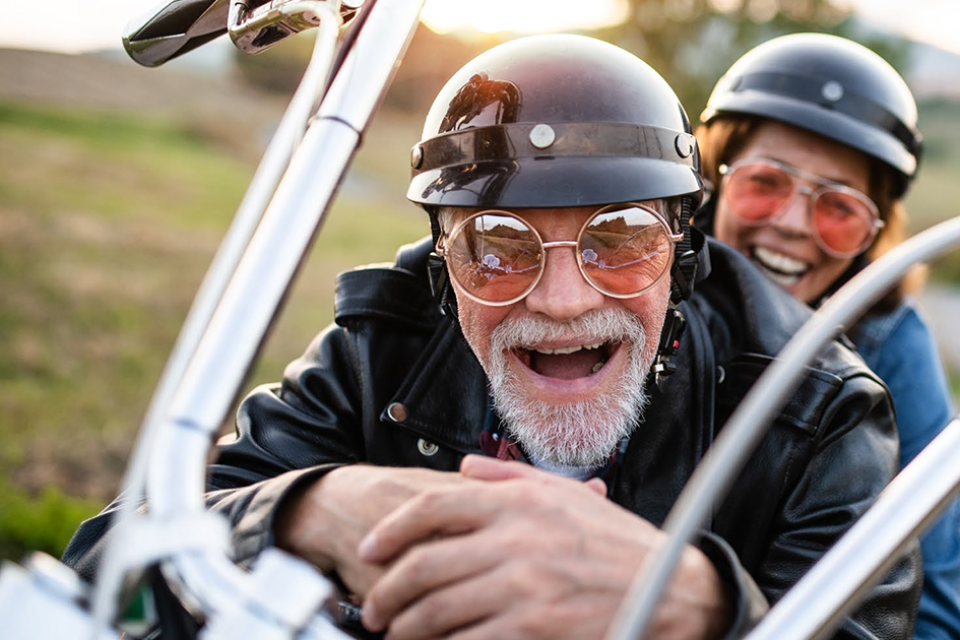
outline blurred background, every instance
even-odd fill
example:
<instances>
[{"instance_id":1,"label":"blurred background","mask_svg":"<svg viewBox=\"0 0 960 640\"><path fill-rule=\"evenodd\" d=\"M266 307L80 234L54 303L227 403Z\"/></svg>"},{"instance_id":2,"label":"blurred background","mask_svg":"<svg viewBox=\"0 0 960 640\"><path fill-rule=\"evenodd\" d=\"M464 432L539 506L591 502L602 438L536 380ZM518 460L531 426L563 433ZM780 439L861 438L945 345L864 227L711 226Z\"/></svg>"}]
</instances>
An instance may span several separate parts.
<instances>
[{"instance_id":1,"label":"blurred background","mask_svg":"<svg viewBox=\"0 0 960 640\"><path fill-rule=\"evenodd\" d=\"M257 57L243 56L224 38L157 69L142 69L126 58L119 45L124 23L154 6L154 0L47 0L42 7L0 0L0 558L17 558L32 548L59 555L77 524L115 495L136 431L192 298L305 65L314 36L294 38ZM842 34L870 46L898 68L917 95L926 147L925 164L907 202L914 233L957 213L960 192L960 5L951 0L568 0L429 0L417 35L278 323L246 388L280 378L283 368L331 318L334 275L354 265L391 260L397 247L427 234L425 214L405 201L409 149L419 138L422 116L444 81L472 56L504 40L542 31L576 31L607 40L638 54L667 78L695 120L718 76L747 49L771 37L799 30ZM923 302L932 319L957 391L960 369L960 339L949 323L960 314L960 255L933 264Z\"/></svg>"}]
</instances>

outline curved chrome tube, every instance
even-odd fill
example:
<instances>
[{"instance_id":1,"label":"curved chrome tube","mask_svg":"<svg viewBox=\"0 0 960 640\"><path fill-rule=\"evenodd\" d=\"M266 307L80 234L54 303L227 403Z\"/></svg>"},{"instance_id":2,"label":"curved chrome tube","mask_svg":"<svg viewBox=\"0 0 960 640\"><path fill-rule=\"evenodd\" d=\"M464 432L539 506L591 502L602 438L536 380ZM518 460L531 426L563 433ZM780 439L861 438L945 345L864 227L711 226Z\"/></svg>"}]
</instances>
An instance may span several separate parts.
<instances>
[{"instance_id":1,"label":"curved chrome tube","mask_svg":"<svg viewBox=\"0 0 960 640\"><path fill-rule=\"evenodd\" d=\"M245 376L320 226L371 116L385 92L416 27L423 0L392 0L374 5L355 44L303 138L221 296L172 397L162 430L154 443L147 484L151 517L162 520L188 512L203 513L202 496L206 457L216 431L232 407ZM177 577L177 586L198 602L206 615L229 615L233 595L256 588L258 567L251 578L239 579L225 552L219 557L187 551L173 556L164 574ZM365 74L359 80L348 71L362 65ZM262 597L282 607L272 593Z\"/></svg>"},{"instance_id":2,"label":"curved chrome tube","mask_svg":"<svg viewBox=\"0 0 960 640\"><path fill-rule=\"evenodd\" d=\"M960 217L936 225L895 248L862 271L826 302L788 343L776 360L760 378L735 411L693 474L663 525L669 541L658 556L649 558L638 572L606 636L610 640L632 640L643 637L683 550L706 521L712 506L723 497L766 431L770 420L805 374L804 368L824 345L838 335L897 282L913 264L934 258L960 245Z\"/></svg>"},{"instance_id":3,"label":"curved chrome tube","mask_svg":"<svg viewBox=\"0 0 960 640\"><path fill-rule=\"evenodd\" d=\"M896 560L910 539L928 527L947 506L960 488L960 466L957 462L957 453L960 449L960 420L954 419L888 486L875 504L772 609L756 628L747 636L747 640L814 640L825 637L838 627L847 613L853 609Z\"/></svg>"},{"instance_id":4,"label":"curved chrome tube","mask_svg":"<svg viewBox=\"0 0 960 640\"><path fill-rule=\"evenodd\" d=\"M163 411L167 410L186 369L191 360L230 279L245 250L302 135L308 119L315 109L329 76L340 26L339 2L315 2L315 11L326 16L321 22L313 55L304 77L273 138L239 208L238 212L210 267L185 323L150 404L125 477L123 493L127 498L118 509L117 520L124 521L143 497L147 463L164 418ZM96 619L102 622L113 618L112 606L126 567L119 565L115 557L125 546L121 540L108 545L93 597L93 608ZM206 460L205 453L193 479L203 486L202 473ZM182 455L171 459L183 463ZM209 442L199 450L205 452ZM189 470L196 465L185 465Z\"/></svg>"},{"instance_id":5,"label":"curved chrome tube","mask_svg":"<svg viewBox=\"0 0 960 640\"><path fill-rule=\"evenodd\" d=\"M340 24L338 3L317 2L317 11L326 13L326 19L321 22L314 51L304 77L264 155L234 219L207 273L189 312L147 411L124 478L122 493L127 498L121 504L115 517L119 523L130 517L144 496L148 461L154 450L154 443L175 393L238 263L244 252L302 135L303 130L327 82L333 60ZM118 564L116 556L125 545L122 540L107 546L92 598L94 618L104 624L114 616L114 603L126 568Z\"/></svg>"}]
</instances>

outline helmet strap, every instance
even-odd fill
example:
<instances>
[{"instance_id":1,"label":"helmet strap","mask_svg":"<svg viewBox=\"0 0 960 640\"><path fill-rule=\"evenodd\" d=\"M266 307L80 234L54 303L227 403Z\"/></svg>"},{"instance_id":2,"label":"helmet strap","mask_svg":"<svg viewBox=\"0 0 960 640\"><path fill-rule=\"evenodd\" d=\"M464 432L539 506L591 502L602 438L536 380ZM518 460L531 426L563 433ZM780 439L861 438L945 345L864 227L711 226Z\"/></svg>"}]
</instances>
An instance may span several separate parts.
<instances>
[{"instance_id":1,"label":"helmet strap","mask_svg":"<svg viewBox=\"0 0 960 640\"><path fill-rule=\"evenodd\" d=\"M665 379L677 370L677 365L672 359L678 352L681 338L686 327L686 319L676 306L690 297L697 282L706 278L710 271L709 255L705 236L701 231L690 224L695 204L694 198L688 196L683 198L681 204L680 226L684 237L677 245L675 259L671 269L671 296L661 333L656 357L652 369L656 383L661 386Z\"/></svg>"},{"instance_id":2,"label":"helmet strap","mask_svg":"<svg viewBox=\"0 0 960 640\"><path fill-rule=\"evenodd\" d=\"M429 255L427 264L430 288L434 299L442 314L455 322L458 316L456 298L451 286L445 260L433 250ZM433 243L436 247L442 232L439 220L439 211L437 207L429 206L425 208L429 215Z\"/></svg>"},{"instance_id":3,"label":"helmet strap","mask_svg":"<svg viewBox=\"0 0 960 640\"><path fill-rule=\"evenodd\" d=\"M427 265L430 285L433 297L442 314L455 322L458 317L456 298L450 283L449 276L444 258L432 251L428 257Z\"/></svg>"},{"instance_id":4,"label":"helmet strap","mask_svg":"<svg viewBox=\"0 0 960 640\"><path fill-rule=\"evenodd\" d=\"M671 271L671 302L677 304L689 298L693 291L695 283L706 278L710 270L708 253L706 249L706 242L704 234L698 229L691 226L691 219L693 215L694 201L692 197L684 196L681 203L680 225L683 238L676 246L675 256Z\"/></svg>"},{"instance_id":5,"label":"helmet strap","mask_svg":"<svg viewBox=\"0 0 960 640\"><path fill-rule=\"evenodd\" d=\"M677 363L672 360L679 350L681 338L686 328L686 320L683 314L674 303L670 301L661 331L657 354L652 367L655 383L660 387L666 378L677 370Z\"/></svg>"}]
</instances>

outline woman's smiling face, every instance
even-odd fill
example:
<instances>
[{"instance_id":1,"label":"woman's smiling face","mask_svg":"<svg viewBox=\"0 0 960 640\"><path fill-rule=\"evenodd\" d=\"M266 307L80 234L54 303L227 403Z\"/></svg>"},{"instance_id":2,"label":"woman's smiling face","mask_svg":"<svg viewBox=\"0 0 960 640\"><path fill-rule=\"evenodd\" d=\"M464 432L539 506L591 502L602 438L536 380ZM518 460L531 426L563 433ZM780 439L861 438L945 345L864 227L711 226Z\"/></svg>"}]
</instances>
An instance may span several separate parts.
<instances>
[{"instance_id":1,"label":"woman's smiling face","mask_svg":"<svg viewBox=\"0 0 960 640\"><path fill-rule=\"evenodd\" d=\"M813 203L808 195L799 194L790 201L783 212L761 226L746 225L733 213L721 183L716 206L715 233L717 238L744 253L772 279L799 299L809 304L815 304L853 262L853 257L839 258L826 254L817 243L812 226L811 208ZM801 171L866 193L869 187L870 163L864 154L842 144L791 126L772 121L764 121L737 155L726 160L729 166L744 158L765 158L789 165Z\"/></svg>"}]
</instances>

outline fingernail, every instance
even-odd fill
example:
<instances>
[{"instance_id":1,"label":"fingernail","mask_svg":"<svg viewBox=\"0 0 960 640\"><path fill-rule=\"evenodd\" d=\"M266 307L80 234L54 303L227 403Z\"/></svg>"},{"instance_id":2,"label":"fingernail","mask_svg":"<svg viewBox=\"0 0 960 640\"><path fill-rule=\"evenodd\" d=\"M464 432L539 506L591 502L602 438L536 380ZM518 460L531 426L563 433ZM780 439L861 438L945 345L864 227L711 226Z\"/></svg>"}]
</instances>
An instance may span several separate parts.
<instances>
[{"instance_id":1,"label":"fingernail","mask_svg":"<svg viewBox=\"0 0 960 640\"><path fill-rule=\"evenodd\" d=\"M375 632L381 630L381 623L377 616L377 612L373 604L369 601L364 603L362 608L361 619L364 627L371 631Z\"/></svg>"},{"instance_id":2,"label":"fingernail","mask_svg":"<svg viewBox=\"0 0 960 640\"><path fill-rule=\"evenodd\" d=\"M361 560L368 560L373 557L376 550L377 541L375 536L372 532L367 534L359 544L357 553Z\"/></svg>"}]
</instances>

